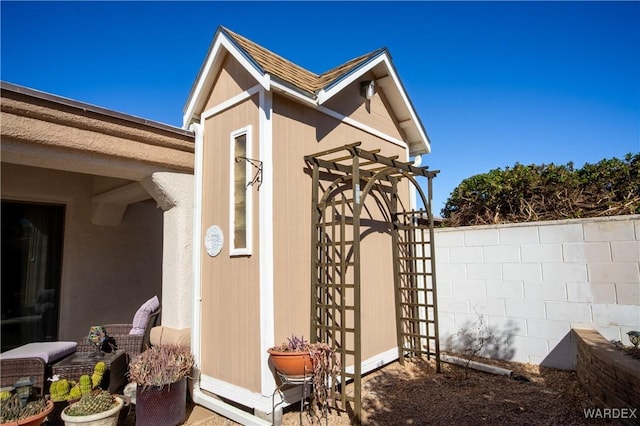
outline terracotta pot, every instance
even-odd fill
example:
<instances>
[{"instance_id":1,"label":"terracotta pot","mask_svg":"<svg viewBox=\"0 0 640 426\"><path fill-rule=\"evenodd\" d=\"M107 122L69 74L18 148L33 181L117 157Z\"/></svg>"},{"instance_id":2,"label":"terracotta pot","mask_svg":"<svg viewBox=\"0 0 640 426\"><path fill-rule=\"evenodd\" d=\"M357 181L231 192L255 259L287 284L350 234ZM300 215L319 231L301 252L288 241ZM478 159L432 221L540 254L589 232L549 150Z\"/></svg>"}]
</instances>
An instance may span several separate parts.
<instances>
[{"instance_id":1,"label":"terracotta pot","mask_svg":"<svg viewBox=\"0 0 640 426\"><path fill-rule=\"evenodd\" d=\"M48 400L47 402L47 406L46 410L38 414L19 420L11 422L6 423L2 423L0 426L40 426L44 420L47 415L53 410L54 405L52 401Z\"/></svg>"},{"instance_id":2,"label":"terracotta pot","mask_svg":"<svg viewBox=\"0 0 640 426\"><path fill-rule=\"evenodd\" d=\"M186 417L186 406L187 384L186 377L177 382L161 387L150 387L144 388L138 384L136 395L135 414L136 412L136 426L174 426L183 422Z\"/></svg>"},{"instance_id":3,"label":"terracotta pot","mask_svg":"<svg viewBox=\"0 0 640 426\"><path fill-rule=\"evenodd\" d=\"M312 362L309 353L306 351L302 352L290 351L278 351L273 349L269 349L268 352L275 369L281 374L290 377L298 377L309 376L313 370Z\"/></svg>"},{"instance_id":4,"label":"terracotta pot","mask_svg":"<svg viewBox=\"0 0 640 426\"><path fill-rule=\"evenodd\" d=\"M112 408L103 412L86 416L71 416L66 414L67 408L64 409L61 414L61 418L65 423L66 426L117 426L118 419L120 410L123 408L124 402L119 396L115 396L117 404Z\"/></svg>"}]
</instances>

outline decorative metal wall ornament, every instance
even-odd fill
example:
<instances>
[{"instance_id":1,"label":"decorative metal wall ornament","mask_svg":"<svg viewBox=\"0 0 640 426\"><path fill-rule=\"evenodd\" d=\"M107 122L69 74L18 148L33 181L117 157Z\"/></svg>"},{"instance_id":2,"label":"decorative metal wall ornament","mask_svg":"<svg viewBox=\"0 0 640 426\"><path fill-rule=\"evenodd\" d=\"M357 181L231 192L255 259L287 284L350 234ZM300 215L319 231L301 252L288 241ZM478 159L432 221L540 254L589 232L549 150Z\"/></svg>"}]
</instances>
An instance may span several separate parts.
<instances>
[{"instance_id":1,"label":"decorative metal wall ornament","mask_svg":"<svg viewBox=\"0 0 640 426\"><path fill-rule=\"evenodd\" d=\"M257 168L257 170L251 181L247 183L247 187L252 185L257 184L257 189L259 190L262 184L263 168L263 162L259 160L252 159L245 157L241 156L237 156L234 161L238 162L244 160L251 164L253 167Z\"/></svg>"},{"instance_id":2,"label":"decorative metal wall ornament","mask_svg":"<svg viewBox=\"0 0 640 426\"><path fill-rule=\"evenodd\" d=\"M205 241L204 241L208 256L214 257L218 255L221 251L224 243L224 237L221 228L216 225L213 225L206 230L205 237Z\"/></svg>"}]
</instances>

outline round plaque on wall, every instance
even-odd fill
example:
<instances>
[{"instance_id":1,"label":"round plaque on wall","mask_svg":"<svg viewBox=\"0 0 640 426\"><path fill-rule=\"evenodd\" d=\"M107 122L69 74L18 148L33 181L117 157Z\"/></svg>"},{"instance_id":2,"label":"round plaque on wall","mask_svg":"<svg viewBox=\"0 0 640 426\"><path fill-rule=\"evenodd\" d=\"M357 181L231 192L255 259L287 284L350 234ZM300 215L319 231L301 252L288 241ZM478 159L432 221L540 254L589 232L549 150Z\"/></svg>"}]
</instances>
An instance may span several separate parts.
<instances>
[{"instance_id":1,"label":"round plaque on wall","mask_svg":"<svg viewBox=\"0 0 640 426\"><path fill-rule=\"evenodd\" d=\"M214 257L218 255L221 251L224 241L223 233L220 227L213 225L207 229L205 236L205 245L208 255Z\"/></svg>"}]
</instances>

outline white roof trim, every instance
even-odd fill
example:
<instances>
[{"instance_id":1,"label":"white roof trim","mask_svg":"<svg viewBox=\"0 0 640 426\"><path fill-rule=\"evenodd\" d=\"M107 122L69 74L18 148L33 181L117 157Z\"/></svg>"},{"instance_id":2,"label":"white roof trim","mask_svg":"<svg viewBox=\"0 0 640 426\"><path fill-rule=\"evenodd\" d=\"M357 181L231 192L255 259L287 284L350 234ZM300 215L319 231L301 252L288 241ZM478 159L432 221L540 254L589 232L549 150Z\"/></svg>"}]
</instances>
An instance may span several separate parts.
<instances>
[{"instance_id":1,"label":"white roof trim","mask_svg":"<svg viewBox=\"0 0 640 426\"><path fill-rule=\"evenodd\" d=\"M276 89L276 90L286 94L298 100L307 104L316 106L316 102L314 98L306 95L298 91L294 90L286 85L278 82L276 80L272 80L271 83L272 88Z\"/></svg>"},{"instance_id":2,"label":"white roof trim","mask_svg":"<svg viewBox=\"0 0 640 426\"><path fill-rule=\"evenodd\" d=\"M374 58L371 62L367 62L363 65L358 66L344 77L336 84L332 86L326 91L323 88L318 94L318 105L321 105L338 93L342 91L346 87L351 84L384 60L386 53L385 53Z\"/></svg>"},{"instance_id":3,"label":"white roof trim","mask_svg":"<svg viewBox=\"0 0 640 426\"><path fill-rule=\"evenodd\" d=\"M366 62L349 73L336 84L328 88L328 90L321 90L318 94L317 104L321 105L343 90L347 86L353 83L380 64L384 65L387 75L380 78L380 87L384 87L388 96L393 96L395 91L395 96L399 97L400 102L402 107L408 115L408 119L402 117L403 129L408 129L413 128L418 138L410 138L414 140L407 141L410 147L420 143L424 146L426 152L430 152L430 141L403 87L387 52L385 51ZM396 115L400 112L396 110Z\"/></svg>"},{"instance_id":4,"label":"white roof trim","mask_svg":"<svg viewBox=\"0 0 640 426\"><path fill-rule=\"evenodd\" d=\"M357 66L328 88L320 90L316 97L303 94L275 80L271 80L271 76L263 70L234 43L224 31L219 31L216 35L210 50L198 76L186 105L183 117L183 128L187 129L190 123L197 121L201 118L196 112L204 107L205 98L210 88L225 56L225 52L230 54L253 76L260 86L267 90L275 89L288 94L299 101L317 106L321 106L326 102L365 74L382 64L387 74L380 77L380 87L384 87L387 95L397 116L403 123L401 127L407 132L407 143L413 155L430 151L430 141L396 72L388 52L384 50L372 58Z\"/></svg>"},{"instance_id":5,"label":"white roof trim","mask_svg":"<svg viewBox=\"0 0 640 426\"><path fill-rule=\"evenodd\" d=\"M420 120L417 115L415 110L396 72L394 67L386 54L384 56L384 63L390 76L392 77L394 84L398 91L404 105L408 112L421 141L425 148L427 153L431 151L430 141ZM409 141L410 145L417 141Z\"/></svg>"},{"instance_id":6,"label":"white roof trim","mask_svg":"<svg viewBox=\"0 0 640 426\"><path fill-rule=\"evenodd\" d=\"M224 32L219 31L216 35L211 49L197 78L190 96L187 101L183 118L183 128L188 128L189 124L193 122L198 108L202 108L205 100L201 98L207 94L217 72L212 72L221 66L225 51L230 54L248 71L251 76L255 78L259 85L268 91L270 88L270 75L263 72L254 62L249 60L237 47Z\"/></svg>"}]
</instances>

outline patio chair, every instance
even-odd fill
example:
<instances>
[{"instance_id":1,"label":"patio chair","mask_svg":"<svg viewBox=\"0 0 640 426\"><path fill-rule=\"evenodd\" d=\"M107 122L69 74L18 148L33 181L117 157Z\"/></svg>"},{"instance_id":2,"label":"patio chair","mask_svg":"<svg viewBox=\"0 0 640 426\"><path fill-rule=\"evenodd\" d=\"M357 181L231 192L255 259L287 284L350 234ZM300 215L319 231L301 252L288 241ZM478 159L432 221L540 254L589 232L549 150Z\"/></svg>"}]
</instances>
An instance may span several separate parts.
<instances>
[{"instance_id":1,"label":"patio chair","mask_svg":"<svg viewBox=\"0 0 640 426\"><path fill-rule=\"evenodd\" d=\"M133 323L127 324L102 324L110 338L114 338L118 350L124 350L127 356L127 362L150 346L150 333L152 328L159 324L159 320L161 309L158 305L150 303L153 299L151 299L141 306L134 317ZM96 348L89 343L86 336L78 341L77 352L91 352ZM146 320L146 324L142 327L141 320ZM156 309L146 312L151 307ZM158 298L155 298L156 303Z\"/></svg>"},{"instance_id":2,"label":"patio chair","mask_svg":"<svg viewBox=\"0 0 640 426\"><path fill-rule=\"evenodd\" d=\"M42 395L48 391L48 383L45 378L50 377L51 365L76 351L76 342L66 341L58 341L56 342L31 342L0 354L0 387L5 387L12 386L17 380L25 377L29 377L34 381L33 387L38 395Z\"/></svg>"},{"instance_id":3,"label":"patio chair","mask_svg":"<svg viewBox=\"0 0 640 426\"><path fill-rule=\"evenodd\" d=\"M33 381L33 387L37 396L42 396L45 390L45 363L42 358L34 357L28 358L0 359L0 387L10 387L18 380L25 377L30 377Z\"/></svg>"}]
</instances>

